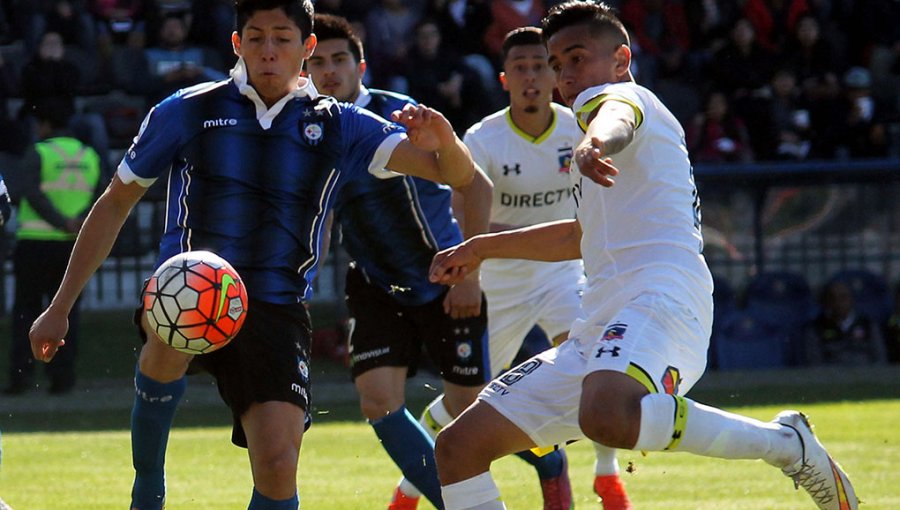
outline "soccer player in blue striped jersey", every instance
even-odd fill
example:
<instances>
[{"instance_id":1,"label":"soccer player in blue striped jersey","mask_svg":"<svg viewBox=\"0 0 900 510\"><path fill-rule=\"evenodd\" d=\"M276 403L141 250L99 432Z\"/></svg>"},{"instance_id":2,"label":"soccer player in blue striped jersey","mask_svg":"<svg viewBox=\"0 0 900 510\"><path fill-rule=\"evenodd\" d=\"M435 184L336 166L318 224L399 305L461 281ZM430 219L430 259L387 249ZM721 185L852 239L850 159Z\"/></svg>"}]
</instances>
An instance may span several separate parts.
<instances>
[{"instance_id":1,"label":"soccer player in blue striped jersey","mask_svg":"<svg viewBox=\"0 0 900 510\"><path fill-rule=\"evenodd\" d=\"M64 280L49 306L33 325L30 335L34 357L46 362L64 345L69 311L88 280L107 256L125 219L151 183L164 175L168 180L168 208L159 261L186 250L209 249L228 259L243 276L250 298L248 317L239 335L226 347L196 359L215 378L234 419L232 442L248 448L254 487L248 510L297 510L299 503L296 480L300 445L308 420L310 324L303 302L311 296L311 283L319 263L324 221L342 187L350 181L389 169L435 180L460 188L470 185L476 170L468 152L442 114L423 106L410 106L392 114L394 124L366 111L320 96L308 79L300 77L303 61L312 54L316 43L311 0L237 0L236 28L231 40L239 59L228 80L200 85L177 92L151 110L107 190L94 205L78 236ZM141 350L135 377L136 396L132 416L132 446L135 475L131 509L158 510L164 506L164 463L166 443L177 403L185 390L185 373L192 358L150 337Z\"/></svg>"},{"instance_id":2,"label":"soccer player in blue striped jersey","mask_svg":"<svg viewBox=\"0 0 900 510\"><path fill-rule=\"evenodd\" d=\"M406 485L396 492L389 509L415 508L422 493L438 508L443 508L434 458L431 427L414 419L405 406L404 388L408 376L415 374L423 345L442 375L449 408L457 415L471 403L490 375L487 342L487 315L477 275L451 288L438 286L428 280L430 261L437 251L462 241L462 233L451 208L451 188L409 175L385 179L368 176L349 183L340 191L334 211L343 245L353 260L346 279L346 295L352 323L350 339L352 375L360 396L360 407L383 445L405 476ZM316 14L317 49L307 62L307 70L317 90L382 115L416 102L407 96L363 87L362 80L366 65L362 43L344 18ZM490 182L478 171L472 185L462 188L460 209L467 237L487 230L491 195Z\"/></svg>"}]
</instances>

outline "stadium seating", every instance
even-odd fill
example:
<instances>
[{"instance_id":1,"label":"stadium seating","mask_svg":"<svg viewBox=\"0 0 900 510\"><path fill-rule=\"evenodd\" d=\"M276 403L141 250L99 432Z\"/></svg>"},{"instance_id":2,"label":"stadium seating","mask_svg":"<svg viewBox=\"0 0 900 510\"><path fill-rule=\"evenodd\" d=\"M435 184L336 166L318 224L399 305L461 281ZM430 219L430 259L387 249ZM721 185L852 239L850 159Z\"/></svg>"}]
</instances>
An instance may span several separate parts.
<instances>
[{"instance_id":1,"label":"stadium seating","mask_svg":"<svg viewBox=\"0 0 900 510\"><path fill-rule=\"evenodd\" d=\"M715 357L716 364L719 370L741 370L772 369L786 367L792 363L794 347L791 328L768 313L767 309L752 307L747 309L733 311L723 317L721 327L714 333Z\"/></svg>"}]
</instances>

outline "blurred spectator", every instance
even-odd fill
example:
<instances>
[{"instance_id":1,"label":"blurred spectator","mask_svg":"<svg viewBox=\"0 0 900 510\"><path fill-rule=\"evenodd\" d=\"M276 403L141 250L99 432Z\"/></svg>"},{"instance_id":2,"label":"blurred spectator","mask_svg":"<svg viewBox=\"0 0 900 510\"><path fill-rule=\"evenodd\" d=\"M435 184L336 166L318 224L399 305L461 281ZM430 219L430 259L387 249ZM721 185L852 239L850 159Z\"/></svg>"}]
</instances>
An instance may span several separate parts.
<instances>
[{"instance_id":1,"label":"blurred spectator","mask_svg":"<svg viewBox=\"0 0 900 510\"><path fill-rule=\"evenodd\" d=\"M712 54L723 46L728 39L730 30L734 23L741 14L739 4L731 0L684 0L684 9L688 27L690 31L690 37L692 50L698 50Z\"/></svg>"},{"instance_id":2,"label":"blurred spectator","mask_svg":"<svg viewBox=\"0 0 900 510\"><path fill-rule=\"evenodd\" d=\"M67 111L72 111L70 128L75 136L91 146L101 154L106 154L109 146L108 135L102 118L98 115L90 113L76 113L75 98L82 90L81 69L69 59L61 37L56 32L47 32L41 37L37 55L25 65L22 71L22 89L24 97L24 104L19 117L30 126L27 131L31 134L35 133L33 113L38 104L50 99L56 104L64 104ZM36 141L29 138L29 143Z\"/></svg>"},{"instance_id":3,"label":"blurred spectator","mask_svg":"<svg viewBox=\"0 0 900 510\"><path fill-rule=\"evenodd\" d=\"M818 317L813 321L807 340L807 351L808 361L813 365L827 364L845 367L886 363L886 351L880 328L867 317L857 312L852 291L844 282L832 282L824 288L821 302L822 310Z\"/></svg>"},{"instance_id":4,"label":"blurred spectator","mask_svg":"<svg viewBox=\"0 0 900 510\"><path fill-rule=\"evenodd\" d=\"M655 87L658 62L665 54L672 53L686 54L691 46L690 33L683 4L675 0L626 0L622 6L620 19L633 34L633 39L641 47L643 58L637 61L641 69L642 83L652 88Z\"/></svg>"},{"instance_id":5,"label":"blurred spectator","mask_svg":"<svg viewBox=\"0 0 900 510\"><path fill-rule=\"evenodd\" d=\"M898 285L894 294L894 308L885 326L885 339L887 356L890 363L896 364L900 363L900 285Z\"/></svg>"},{"instance_id":6,"label":"blurred spectator","mask_svg":"<svg viewBox=\"0 0 900 510\"><path fill-rule=\"evenodd\" d=\"M683 126L687 126L700 109L700 97L696 82L696 74L691 72L687 63L687 56L679 52L674 52L664 55L660 62L659 70L654 90L658 96L676 117Z\"/></svg>"},{"instance_id":7,"label":"blurred spectator","mask_svg":"<svg viewBox=\"0 0 900 510\"><path fill-rule=\"evenodd\" d=\"M88 0L88 8L95 18L98 37L99 49L105 53L109 52L112 44L127 44L133 47L144 47L144 18L146 9L152 0Z\"/></svg>"},{"instance_id":8,"label":"blurred spectator","mask_svg":"<svg viewBox=\"0 0 900 510\"><path fill-rule=\"evenodd\" d=\"M214 50L218 56L218 60L221 66L219 69L225 71L232 67L236 60L231 43L231 34L234 30L234 0L193 0L190 12L191 16L190 31L188 39L191 43Z\"/></svg>"},{"instance_id":9,"label":"blurred spectator","mask_svg":"<svg viewBox=\"0 0 900 510\"><path fill-rule=\"evenodd\" d=\"M806 0L748 0L744 5L744 14L754 27L760 46L772 52L779 52L782 48L786 35L792 33L800 17L811 10Z\"/></svg>"},{"instance_id":10,"label":"blurred spectator","mask_svg":"<svg viewBox=\"0 0 900 510\"><path fill-rule=\"evenodd\" d=\"M95 50L96 36L92 17L86 10L85 0L43 0L36 2L38 10L33 13L34 17L31 22L31 28L39 39L45 32L56 32L61 36L65 45L70 46L76 46L85 52L87 57L92 57L91 52Z\"/></svg>"},{"instance_id":11,"label":"blurred spectator","mask_svg":"<svg viewBox=\"0 0 900 510\"><path fill-rule=\"evenodd\" d=\"M759 131L751 131L751 139L762 158L769 159L802 160L807 158L811 148L812 129L808 107L804 102L793 71L789 67L777 70L772 79L770 87L766 90L764 111L766 122Z\"/></svg>"},{"instance_id":12,"label":"blurred spectator","mask_svg":"<svg viewBox=\"0 0 900 510\"><path fill-rule=\"evenodd\" d=\"M184 18L179 15L168 15L163 19L158 36L158 45L144 50L143 55L144 63L135 77L135 90L142 90L147 100L147 104L155 104L180 89L203 82L223 79L227 76L217 69L221 66L214 53L203 48L187 44L188 27Z\"/></svg>"},{"instance_id":13,"label":"blurred spectator","mask_svg":"<svg viewBox=\"0 0 900 510\"><path fill-rule=\"evenodd\" d=\"M768 82L776 62L775 55L757 43L755 30L751 22L746 18L739 18L731 28L729 40L719 51L715 53L710 64L709 73L713 79L713 86L729 94L734 98L741 99L750 96L753 91L765 86Z\"/></svg>"},{"instance_id":14,"label":"blurred spectator","mask_svg":"<svg viewBox=\"0 0 900 510\"><path fill-rule=\"evenodd\" d=\"M433 20L425 19L415 29L415 44L410 52L406 77L408 84L408 94L423 104L436 108L446 116L458 133L462 133L472 124L485 115L482 92L474 85L478 80L477 76L464 65L460 57L453 49L442 45L439 28Z\"/></svg>"},{"instance_id":15,"label":"blurred spectator","mask_svg":"<svg viewBox=\"0 0 900 510\"><path fill-rule=\"evenodd\" d=\"M832 42L822 36L820 25L819 21L812 15L804 15L799 19L794 32L786 45L782 57L782 61L786 62L796 71L799 83L806 93L814 97L832 95L839 86L839 77L845 67L842 48L835 47Z\"/></svg>"},{"instance_id":16,"label":"blurred spectator","mask_svg":"<svg viewBox=\"0 0 900 510\"><path fill-rule=\"evenodd\" d=\"M853 67L847 71L844 77L844 98L842 111L844 116L843 134L837 142L839 146L839 152L845 157L860 158L887 157L888 141L887 127L879 114L878 107L871 93L871 76L868 70L862 67Z\"/></svg>"},{"instance_id":17,"label":"blurred spectator","mask_svg":"<svg viewBox=\"0 0 900 510\"><path fill-rule=\"evenodd\" d=\"M490 5L491 10L490 19L490 24L485 30L483 42L488 56L495 67L499 69L500 65L503 41L508 32L516 28L527 26L540 26L542 18L547 11L543 0L491 0Z\"/></svg>"},{"instance_id":18,"label":"blurred spectator","mask_svg":"<svg viewBox=\"0 0 900 510\"><path fill-rule=\"evenodd\" d=\"M21 176L19 204L14 265L16 283L9 370L9 384L4 392L8 394L19 394L31 387L34 365L28 334L30 326L59 287L78 231L92 204L102 188L100 158L94 150L72 137L67 130L72 111L70 103L60 98L49 98L36 103L34 112L37 122L37 137L39 141L26 156ZM55 395L70 392L75 383L75 359L78 343L78 304L70 317L70 327L65 350L45 367L50 380L49 391Z\"/></svg>"},{"instance_id":19,"label":"blurred spectator","mask_svg":"<svg viewBox=\"0 0 900 510\"><path fill-rule=\"evenodd\" d=\"M705 106L705 112L697 114L688 129L687 140L689 149L693 161L707 163L742 162L749 162L753 160L753 154L750 144L749 136L742 120L732 112L726 94L717 91L709 94Z\"/></svg>"},{"instance_id":20,"label":"blurred spectator","mask_svg":"<svg viewBox=\"0 0 900 510\"><path fill-rule=\"evenodd\" d=\"M409 64L408 56L413 39L409 36L415 33L415 28L421 16L420 12L403 0L381 0L378 6L371 10L365 20L367 57L372 73L373 86L401 92L403 87L390 80L394 74L402 74Z\"/></svg>"},{"instance_id":21,"label":"blurred spectator","mask_svg":"<svg viewBox=\"0 0 900 510\"><path fill-rule=\"evenodd\" d=\"M491 21L491 6L489 0L432 0L428 7L427 16L435 21L440 31L443 46L453 48L460 54L466 66L478 74L481 87L487 97L486 102L489 110L499 109L505 98L497 80L498 72L493 63L485 56L484 35Z\"/></svg>"},{"instance_id":22,"label":"blurred spectator","mask_svg":"<svg viewBox=\"0 0 900 510\"><path fill-rule=\"evenodd\" d=\"M7 100L12 97L18 88L16 72L6 61L0 52L0 153L21 154L27 146L29 141L22 123L14 118L9 109Z\"/></svg>"}]
</instances>

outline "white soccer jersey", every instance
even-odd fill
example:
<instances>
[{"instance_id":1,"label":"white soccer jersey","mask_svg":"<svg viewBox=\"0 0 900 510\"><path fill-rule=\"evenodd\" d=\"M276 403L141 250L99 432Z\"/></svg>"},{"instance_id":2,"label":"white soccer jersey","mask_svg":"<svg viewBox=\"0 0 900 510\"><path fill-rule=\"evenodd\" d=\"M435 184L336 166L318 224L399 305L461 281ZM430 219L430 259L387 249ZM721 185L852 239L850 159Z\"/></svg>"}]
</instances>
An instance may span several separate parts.
<instances>
[{"instance_id":1,"label":"white soccer jersey","mask_svg":"<svg viewBox=\"0 0 900 510\"><path fill-rule=\"evenodd\" d=\"M702 324L710 324L712 279L702 255L699 203L682 127L671 113L650 90L631 82L589 88L579 95L573 107L581 123L601 103L608 100L624 101L636 109L639 123L631 143L621 152L610 157L620 172L612 188L605 188L583 177L573 164L572 176L578 216L583 232L581 244L588 280L583 299L584 312L592 318L584 326L610 319L597 310L611 310L641 292L658 290L671 295L690 307ZM573 326L572 336L581 328Z\"/></svg>"},{"instance_id":2,"label":"white soccer jersey","mask_svg":"<svg viewBox=\"0 0 900 510\"><path fill-rule=\"evenodd\" d=\"M494 185L491 218L491 222L518 227L574 217L575 207L569 175L571 158L575 146L583 136L572 114L568 109L554 103L552 107L554 115L552 124L543 134L535 138L523 132L514 125L508 108L486 117L467 131L464 140L476 163L483 169ZM553 263L498 259L485 262L482 269L482 283L486 291L513 286L523 293L544 283L546 279L567 266Z\"/></svg>"}]
</instances>

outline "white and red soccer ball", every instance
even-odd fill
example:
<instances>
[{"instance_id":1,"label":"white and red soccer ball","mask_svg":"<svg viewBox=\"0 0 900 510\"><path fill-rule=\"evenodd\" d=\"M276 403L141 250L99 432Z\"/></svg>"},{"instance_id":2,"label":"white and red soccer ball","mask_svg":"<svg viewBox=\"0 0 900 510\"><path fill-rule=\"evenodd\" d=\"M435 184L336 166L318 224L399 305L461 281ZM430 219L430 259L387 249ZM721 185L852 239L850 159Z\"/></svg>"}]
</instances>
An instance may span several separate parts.
<instances>
[{"instance_id":1,"label":"white and red soccer ball","mask_svg":"<svg viewBox=\"0 0 900 510\"><path fill-rule=\"evenodd\" d=\"M162 264L149 279L143 294L143 305L150 328L166 343L177 350L190 354L202 354L214 351L224 346L238 333L247 315L248 301L246 289L238 273L227 261L210 251L190 251L173 256Z\"/></svg>"}]
</instances>

